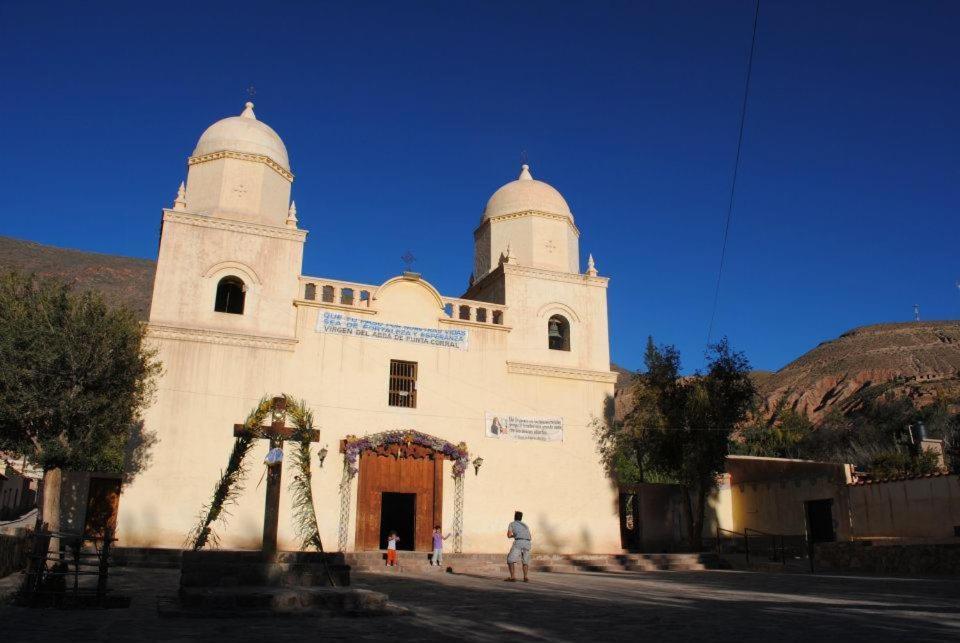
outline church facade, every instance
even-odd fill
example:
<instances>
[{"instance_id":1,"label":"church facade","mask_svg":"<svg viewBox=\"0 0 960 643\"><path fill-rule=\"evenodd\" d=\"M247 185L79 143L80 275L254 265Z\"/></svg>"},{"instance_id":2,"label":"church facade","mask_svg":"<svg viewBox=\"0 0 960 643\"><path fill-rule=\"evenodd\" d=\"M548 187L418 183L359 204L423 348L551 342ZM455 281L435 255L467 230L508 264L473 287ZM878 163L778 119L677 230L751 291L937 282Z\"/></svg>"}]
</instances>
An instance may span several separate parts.
<instances>
[{"instance_id":1,"label":"church facade","mask_svg":"<svg viewBox=\"0 0 960 643\"><path fill-rule=\"evenodd\" d=\"M234 441L233 430L264 397L287 393L312 410L326 459L313 461L313 494L324 546L349 551L381 548L387 531L400 533L401 547L428 550L433 524L455 534L451 551L492 552L506 548L505 527L519 509L533 531L535 552L619 552L620 540L616 490L597 458L592 423L601 417L617 376L610 369L607 312L607 278L599 276L591 258L581 272L579 233L567 203L556 189L533 178L528 167L491 196L476 231L472 285L459 298L442 294L419 274L407 272L372 285L301 274L306 235L290 197L293 177L283 140L256 116L249 102L241 115L217 121L204 132L188 161L188 174L172 208L165 210L147 334L164 366L154 400L144 417L145 432L155 439L144 466L123 492L117 531L122 545L182 547L227 462ZM224 525L213 525L223 547L259 547L264 516L263 475L267 441L257 441L243 492ZM280 501L280 548L296 548L286 481ZM296 474L284 464L283 477L287 482Z\"/></svg>"}]
</instances>

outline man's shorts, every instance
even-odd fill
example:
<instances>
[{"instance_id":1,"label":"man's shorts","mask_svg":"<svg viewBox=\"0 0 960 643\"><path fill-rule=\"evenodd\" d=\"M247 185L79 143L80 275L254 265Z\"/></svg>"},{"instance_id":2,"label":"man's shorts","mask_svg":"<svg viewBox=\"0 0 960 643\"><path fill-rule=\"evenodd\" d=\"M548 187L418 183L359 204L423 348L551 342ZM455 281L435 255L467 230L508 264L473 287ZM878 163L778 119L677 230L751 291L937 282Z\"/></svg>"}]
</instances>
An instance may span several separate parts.
<instances>
[{"instance_id":1,"label":"man's shorts","mask_svg":"<svg viewBox=\"0 0 960 643\"><path fill-rule=\"evenodd\" d=\"M515 540L507 557L507 563L516 563L521 562L525 565L529 565L531 557L531 542L527 540Z\"/></svg>"}]
</instances>

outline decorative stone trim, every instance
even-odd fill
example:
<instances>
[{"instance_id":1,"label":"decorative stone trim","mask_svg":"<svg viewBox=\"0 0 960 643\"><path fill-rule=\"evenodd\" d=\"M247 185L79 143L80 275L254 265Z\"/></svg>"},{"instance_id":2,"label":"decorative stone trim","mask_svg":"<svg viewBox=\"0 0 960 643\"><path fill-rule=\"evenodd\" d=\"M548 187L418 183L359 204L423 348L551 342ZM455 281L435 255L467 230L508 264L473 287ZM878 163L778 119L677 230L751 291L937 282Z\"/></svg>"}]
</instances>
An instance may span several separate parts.
<instances>
[{"instance_id":1,"label":"decorative stone trim","mask_svg":"<svg viewBox=\"0 0 960 643\"><path fill-rule=\"evenodd\" d=\"M369 307L341 304L333 302L325 302L318 300L294 299L294 306L301 306L315 308L329 308L349 312L370 315L377 315L378 311Z\"/></svg>"},{"instance_id":2,"label":"decorative stone trim","mask_svg":"<svg viewBox=\"0 0 960 643\"><path fill-rule=\"evenodd\" d=\"M511 274L569 283L585 284L607 288L609 280L609 277L597 277L581 274L554 271L538 268L529 267L512 264L503 264L501 267L505 274Z\"/></svg>"},{"instance_id":3,"label":"decorative stone trim","mask_svg":"<svg viewBox=\"0 0 960 643\"><path fill-rule=\"evenodd\" d=\"M508 373L529 375L544 376L587 381L594 381L612 384L616 382L618 374L611 371L599 371L541 364L507 361L507 367Z\"/></svg>"},{"instance_id":4,"label":"decorative stone trim","mask_svg":"<svg viewBox=\"0 0 960 643\"><path fill-rule=\"evenodd\" d=\"M214 344L270 349L291 352L295 350L298 340L293 338L285 338L229 332L151 323L147 325L147 336L151 338Z\"/></svg>"},{"instance_id":5,"label":"decorative stone trim","mask_svg":"<svg viewBox=\"0 0 960 643\"><path fill-rule=\"evenodd\" d=\"M307 230L298 230L221 218L207 215L169 210L164 210L163 221L181 223L194 226L254 234L261 236L303 242L307 235Z\"/></svg>"},{"instance_id":6,"label":"decorative stone trim","mask_svg":"<svg viewBox=\"0 0 960 643\"><path fill-rule=\"evenodd\" d=\"M495 324L491 322L479 322L472 320L465 320L445 316L437 318L440 323L484 329L488 329L504 331L508 331L513 330L511 326L500 324Z\"/></svg>"},{"instance_id":7,"label":"decorative stone trim","mask_svg":"<svg viewBox=\"0 0 960 643\"><path fill-rule=\"evenodd\" d=\"M570 217L553 213L536 210L528 210L518 212L494 216L483 220L474 232L475 237L479 234L482 229L491 222L509 220L529 216L535 216L550 219L564 221L570 225L576 235L579 237L580 231Z\"/></svg>"},{"instance_id":8,"label":"decorative stone trim","mask_svg":"<svg viewBox=\"0 0 960 643\"><path fill-rule=\"evenodd\" d=\"M188 158L188 165L195 165L225 158L230 158L261 163L266 165L272 169L289 182L293 181L294 175L288 170L282 167L268 156L230 151L220 151L201 156Z\"/></svg>"}]
</instances>

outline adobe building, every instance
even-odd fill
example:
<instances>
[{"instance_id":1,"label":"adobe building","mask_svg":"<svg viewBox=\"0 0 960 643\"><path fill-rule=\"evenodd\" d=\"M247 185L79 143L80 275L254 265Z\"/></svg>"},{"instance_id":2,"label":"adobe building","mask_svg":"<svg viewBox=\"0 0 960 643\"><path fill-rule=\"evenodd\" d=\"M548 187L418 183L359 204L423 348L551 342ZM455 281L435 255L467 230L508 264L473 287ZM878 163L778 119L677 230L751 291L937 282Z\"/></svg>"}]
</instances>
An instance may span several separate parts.
<instances>
[{"instance_id":1,"label":"adobe building","mask_svg":"<svg viewBox=\"0 0 960 643\"><path fill-rule=\"evenodd\" d=\"M619 552L617 494L596 456L592 427L617 378L610 369L607 311L607 278L599 276L591 257L582 271L578 229L564 196L522 167L518 178L494 191L474 232L475 252L470 289L458 297L441 293L421 275L407 272L370 285L301 274L309 211L298 213L290 195L294 177L283 141L247 104L241 115L217 121L203 133L187 162L187 176L172 209L165 209L147 336L164 365L155 400L145 415L145 429L157 438L147 465L123 491L117 534L121 545L180 547L195 524L231 452L234 424L242 422L263 397L288 393L311 408L327 459L313 462L313 492L324 545L349 551L381 548L387 529L399 531L403 548L428 549L433 524L458 533L456 548L468 553L505 550L505 529L515 510L524 510L538 552ZM262 477L268 442L259 439L243 493L225 525L214 525L224 547L259 547L264 509ZM295 548L289 493L283 488L279 522L280 548ZM464 234L473 217L464 213Z\"/></svg>"}]
</instances>

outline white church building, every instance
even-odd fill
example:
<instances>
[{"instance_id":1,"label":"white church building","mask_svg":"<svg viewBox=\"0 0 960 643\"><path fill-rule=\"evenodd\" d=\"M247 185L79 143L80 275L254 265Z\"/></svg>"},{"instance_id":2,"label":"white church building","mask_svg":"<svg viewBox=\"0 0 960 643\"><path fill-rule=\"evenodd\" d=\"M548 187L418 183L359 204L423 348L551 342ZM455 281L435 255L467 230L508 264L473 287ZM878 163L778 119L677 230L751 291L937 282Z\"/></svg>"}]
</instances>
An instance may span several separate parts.
<instances>
[{"instance_id":1,"label":"white church building","mask_svg":"<svg viewBox=\"0 0 960 643\"><path fill-rule=\"evenodd\" d=\"M286 393L307 403L326 458L313 463L313 495L325 549L352 551L379 549L388 530L401 534L401 547L428 550L433 524L457 533L456 547L467 553L506 551L505 528L518 509L532 530L535 553L620 552L616 489L599 462L592 430L617 379L610 369L606 277L599 276L591 258L582 272L578 230L567 202L555 188L533 177L528 167L492 194L474 231L475 253L471 286L460 296L446 296L418 274L408 272L368 285L301 273L310 212L298 213L290 197L294 177L283 141L247 104L241 115L214 122L202 135L188 160L187 177L171 210L165 208L147 336L164 367L154 399L144 416L145 430L156 438L144 469L123 489L117 534L123 546L182 547L227 462L234 441L233 430L264 397ZM264 519L263 460L269 444L258 439L245 489L224 525L214 524L223 547L258 548ZM287 483L296 473L284 468L279 521L280 548L296 548ZM454 445L469 452L468 466L451 458L437 445ZM464 215L464 230L476 220Z\"/></svg>"}]
</instances>

